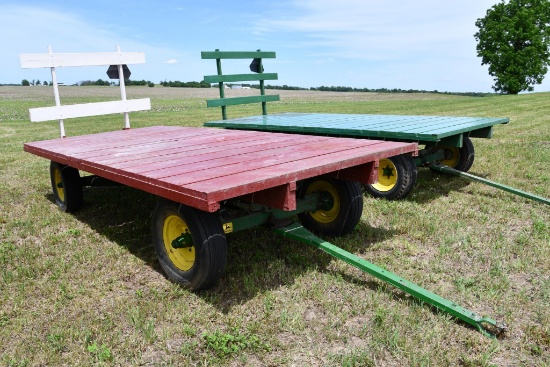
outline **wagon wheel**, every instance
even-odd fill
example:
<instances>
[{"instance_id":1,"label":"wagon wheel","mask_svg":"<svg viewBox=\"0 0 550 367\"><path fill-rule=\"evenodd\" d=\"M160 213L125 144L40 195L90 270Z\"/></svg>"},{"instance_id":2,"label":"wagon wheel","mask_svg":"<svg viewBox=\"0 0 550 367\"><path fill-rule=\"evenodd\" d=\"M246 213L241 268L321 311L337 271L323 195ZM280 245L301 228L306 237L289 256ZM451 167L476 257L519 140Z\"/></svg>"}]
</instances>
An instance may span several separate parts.
<instances>
[{"instance_id":1,"label":"wagon wheel","mask_svg":"<svg viewBox=\"0 0 550 367\"><path fill-rule=\"evenodd\" d=\"M308 194L318 193L319 201L318 210L299 214L300 221L305 228L314 232L332 236L338 236L347 234L353 231L360 219L363 208L363 199L360 185L355 182L331 179L327 178L313 178L305 181L300 187L299 196L303 197Z\"/></svg>"},{"instance_id":2,"label":"wagon wheel","mask_svg":"<svg viewBox=\"0 0 550 367\"><path fill-rule=\"evenodd\" d=\"M426 147L434 151L443 150L444 154L444 159L439 162L460 171L466 172L470 169L473 164L475 156L473 143L469 137L463 136L463 144L461 148L446 146L442 146Z\"/></svg>"},{"instance_id":3,"label":"wagon wheel","mask_svg":"<svg viewBox=\"0 0 550 367\"><path fill-rule=\"evenodd\" d=\"M159 200L153 214L152 223L152 234L154 246L160 263L164 271L171 280L192 290L206 289L214 285L225 270L227 259L227 248L226 239L218 215L214 213L209 213L167 200Z\"/></svg>"},{"instance_id":4,"label":"wagon wheel","mask_svg":"<svg viewBox=\"0 0 550 367\"><path fill-rule=\"evenodd\" d=\"M52 161L50 165L50 175L53 194L56 202L61 211L66 212L74 212L80 209L83 203L83 196L79 173L77 169Z\"/></svg>"},{"instance_id":5,"label":"wagon wheel","mask_svg":"<svg viewBox=\"0 0 550 367\"><path fill-rule=\"evenodd\" d=\"M364 184L365 191L375 198L384 198L390 200L397 200L405 198L415 186L417 175L417 170L413 158L409 156L400 155L379 160L378 175L378 182L374 184Z\"/></svg>"}]
</instances>

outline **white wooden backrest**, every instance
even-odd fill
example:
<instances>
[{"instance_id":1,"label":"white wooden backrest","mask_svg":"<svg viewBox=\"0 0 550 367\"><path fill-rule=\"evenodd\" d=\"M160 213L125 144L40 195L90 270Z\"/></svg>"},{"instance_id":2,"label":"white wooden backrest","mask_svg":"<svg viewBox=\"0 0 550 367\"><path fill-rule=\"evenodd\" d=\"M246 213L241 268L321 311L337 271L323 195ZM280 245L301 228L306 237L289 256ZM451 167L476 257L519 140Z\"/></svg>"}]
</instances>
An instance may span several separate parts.
<instances>
[{"instance_id":1,"label":"white wooden backrest","mask_svg":"<svg viewBox=\"0 0 550 367\"><path fill-rule=\"evenodd\" d=\"M20 54L21 68L51 68L52 82L56 106L29 109L31 121L35 122L59 120L61 138L65 136L65 132L63 120L69 118L84 117L118 113L124 113L124 129L130 129L128 112L151 109L149 98L127 100L123 72L123 64L145 64L145 57L143 53L133 52L121 52L117 45L115 52L81 53L53 53L50 46L47 53L41 54ZM116 101L69 105L61 106L59 92L55 67L89 66L102 66L104 65L117 65L120 78L121 101Z\"/></svg>"}]
</instances>

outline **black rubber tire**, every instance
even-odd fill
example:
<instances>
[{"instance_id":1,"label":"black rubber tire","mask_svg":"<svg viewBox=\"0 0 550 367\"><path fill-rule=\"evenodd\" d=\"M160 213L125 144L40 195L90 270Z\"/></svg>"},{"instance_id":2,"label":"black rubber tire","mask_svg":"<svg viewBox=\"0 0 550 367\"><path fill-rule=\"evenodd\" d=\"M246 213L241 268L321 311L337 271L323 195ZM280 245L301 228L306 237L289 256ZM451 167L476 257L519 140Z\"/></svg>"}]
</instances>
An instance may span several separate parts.
<instances>
[{"instance_id":1,"label":"black rubber tire","mask_svg":"<svg viewBox=\"0 0 550 367\"><path fill-rule=\"evenodd\" d=\"M332 179L328 178L314 178L304 181L300 186L298 196L303 197L307 194L318 192L320 200L325 200L327 207L318 210L314 212L305 212L298 215L301 223L305 228L315 233L331 236L342 236L348 234L353 231L361 218L363 207L363 197L360 185L356 182Z\"/></svg>"},{"instance_id":2,"label":"black rubber tire","mask_svg":"<svg viewBox=\"0 0 550 367\"><path fill-rule=\"evenodd\" d=\"M467 172L472 166L474 162L475 156L475 152L473 143L469 137L463 136L463 144L461 148L448 147L442 146L438 146L430 148L436 150L440 149L444 149L445 151L446 160L439 162L449 166L450 167L463 172Z\"/></svg>"},{"instance_id":3,"label":"black rubber tire","mask_svg":"<svg viewBox=\"0 0 550 367\"><path fill-rule=\"evenodd\" d=\"M211 288L225 271L227 260L227 242L219 217L216 213L205 212L185 205L162 199L157 204L152 217L152 239L160 264L165 272L169 279L193 291ZM181 220L192 239L192 245L186 248L174 249L171 244L172 239L179 237L174 234L179 220ZM187 263L182 259L187 256L184 251L194 251L193 260Z\"/></svg>"},{"instance_id":4,"label":"black rubber tire","mask_svg":"<svg viewBox=\"0 0 550 367\"><path fill-rule=\"evenodd\" d=\"M78 211L82 207L83 201L83 195L79 172L77 169L52 161L50 162L50 175L52 190L56 203L61 211L70 213Z\"/></svg>"},{"instance_id":5,"label":"black rubber tire","mask_svg":"<svg viewBox=\"0 0 550 367\"><path fill-rule=\"evenodd\" d=\"M412 156L402 155L381 159L378 171L379 179L379 183L375 184L364 184L365 192L376 198L383 198L389 200L398 200L406 198L416 184L417 174L417 170ZM391 175L395 181L394 183L385 182L383 184L381 175L388 172L389 169L391 171Z\"/></svg>"}]
</instances>

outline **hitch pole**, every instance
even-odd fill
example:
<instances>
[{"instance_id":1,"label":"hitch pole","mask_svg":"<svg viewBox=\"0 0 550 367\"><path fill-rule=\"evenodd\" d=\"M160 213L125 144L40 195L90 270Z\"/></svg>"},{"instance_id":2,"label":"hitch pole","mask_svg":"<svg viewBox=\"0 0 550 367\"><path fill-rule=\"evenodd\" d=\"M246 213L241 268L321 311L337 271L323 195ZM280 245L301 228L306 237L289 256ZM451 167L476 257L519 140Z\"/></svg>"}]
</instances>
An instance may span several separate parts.
<instances>
[{"instance_id":1,"label":"hitch pole","mask_svg":"<svg viewBox=\"0 0 550 367\"><path fill-rule=\"evenodd\" d=\"M498 322L490 318L483 317L433 293L405 279L340 248L319 238L297 223L293 223L285 227L279 228L275 228L274 231L282 236L303 242L322 250L331 255L394 286L426 303L434 306L475 327L483 334L489 337L493 338L505 331L506 327L504 323Z\"/></svg>"},{"instance_id":2,"label":"hitch pole","mask_svg":"<svg viewBox=\"0 0 550 367\"><path fill-rule=\"evenodd\" d=\"M550 199L549 199L516 189L512 187L502 184L486 179L464 172L457 170L442 164L435 164L430 166L431 169L444 173L468 179L473 181L482 183L495 188L526 198L543 203L543 204L550 205Z\"/></svg>"}]
</instances>

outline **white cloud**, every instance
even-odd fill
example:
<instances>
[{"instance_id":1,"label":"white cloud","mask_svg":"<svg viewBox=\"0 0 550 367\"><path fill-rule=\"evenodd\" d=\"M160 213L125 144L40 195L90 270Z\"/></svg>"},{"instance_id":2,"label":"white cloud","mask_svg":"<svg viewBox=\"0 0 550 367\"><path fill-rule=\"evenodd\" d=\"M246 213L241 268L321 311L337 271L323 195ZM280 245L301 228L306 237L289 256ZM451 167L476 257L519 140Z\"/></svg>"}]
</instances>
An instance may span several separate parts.
<instances>
[{"instance_id":1,"label":"white cloud","mask_svg":"<svg viewBox=\"0 0 550 367\"><path fill-rule=\"evenodd\" d=\"M175 59L169 59L163 62L165 64L176 64L179 62Z\"/></svg>"},{"instance_id":2,"label":"white cloud","mask_svg":"<svg viewBox=\"0 0 550 367\"><path fill-rule=\"evenodd\" d=\"M381 1L365 0L290 0L285 6L274 6L270 15L257 23L256 31L265 35L285 34L294 41L287 46L299 50L309 61L305 63L327 64L330 59L332 66L315 71L327 80L330 75L333 80L326 83L346 83L356 86L449 90L453 91L486 90L490 87L491 81L476 54L476 44L473 36L476 31L475 21L485 15L487 9L499 0L466 0L458 2L443 2L439 0L424 0L412 1L390 0ZM449 76L454 82L442 83L442 79ZM352 70L355 78L344 78ZM468 83L476 86L472 88L468 87ZM404 86L404 80L411 82Z\"/></svg>"},{"instance_id":3,"label":"white cloud","mask_svg":"<svg viewBox=\"0 0 550 367\"><path fill-rule=\"evenodd\" d=\"M457 2L444 2L437 0L411 1L406 2L395 0L382 1L342 0L335 2L331 0L292 0L292 6L295 10L289 16L279 12L274 18L262 19L258 26L258 32L299 32L303 34L300 48L307 45L325 47L327 53L337 54L341 57L376 59L398 57L404 53L418 52L441 47L448 49L456 47L456 43L468 42L473 44L474 24L476 19L484 15L486 9L498 1L492 0L468 0Z\"/></svg>"}]
</instances>

